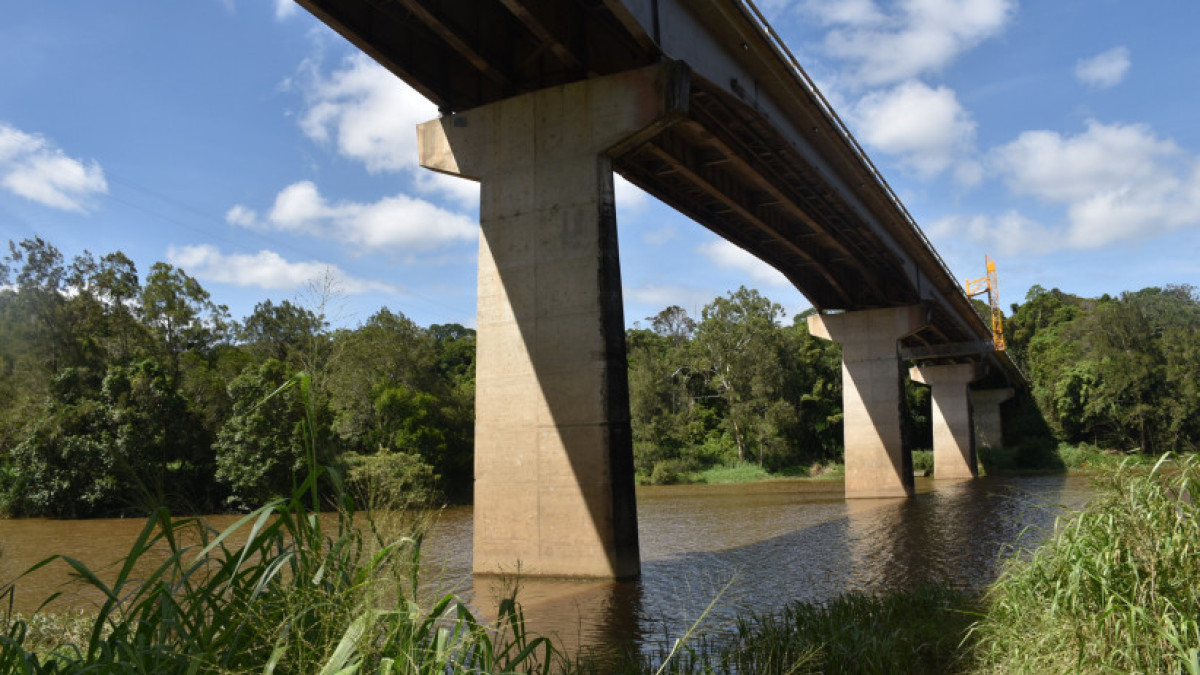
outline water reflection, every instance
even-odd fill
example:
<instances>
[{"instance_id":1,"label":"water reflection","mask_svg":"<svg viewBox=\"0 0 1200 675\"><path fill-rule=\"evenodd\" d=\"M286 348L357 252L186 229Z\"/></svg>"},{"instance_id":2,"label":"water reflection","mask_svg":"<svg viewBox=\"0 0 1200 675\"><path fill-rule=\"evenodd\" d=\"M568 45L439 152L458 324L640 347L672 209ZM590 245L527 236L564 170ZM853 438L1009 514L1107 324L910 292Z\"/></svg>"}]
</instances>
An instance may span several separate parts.
<instances>
[{"instance_id":1,"label":"water reflection","mask_svg":"<svg viewBox=\"0 0 1200 675\"><path fill-rule=\"evenodd\" d=\"M722 598L703 624L708 632L728 632L739 612L772 612L795 600L822 601L848 590L874 591L937 582L976 588L989 583L998 571L998 558L1006 547L1039 541L1062 508L1080 508L1092 493L1086 477L1042 476L1017 478L987 478L959 483L918 479L916 498L844 501L841 483L785 482L730 486L684 486L642 489L638 492L643 564L642 579L629 583L521 579L519 596L530 628L540 634L555 634L568 648L622 644L669 644L669 638L682 635L718 594ZM6 580L50 553L63 552L97 566L118 559L145 523L138 521L0 521L0 579ZM506 587L498 577L472 577L470 564L472 515L469 507L444 509L423 548L423 579L428 597L452 591L469 600L478 614L492 618ZM26 611L62 584L63 576L23 581L17 605ZM226 519L214 519L213 526L222 527Z\"/></svg>"}]
</instances>

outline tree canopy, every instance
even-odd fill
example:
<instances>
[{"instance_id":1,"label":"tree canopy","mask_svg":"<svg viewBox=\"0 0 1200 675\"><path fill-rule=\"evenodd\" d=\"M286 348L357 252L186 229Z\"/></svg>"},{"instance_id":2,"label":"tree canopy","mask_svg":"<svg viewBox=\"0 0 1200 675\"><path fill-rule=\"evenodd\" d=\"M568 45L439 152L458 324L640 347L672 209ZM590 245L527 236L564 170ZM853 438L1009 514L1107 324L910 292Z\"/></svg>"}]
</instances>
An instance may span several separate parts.
<instances>
[{"instance_id":1,"label":"tree canopy","mask_svg":"<svg viewBox=\"0 0 1200 675\"><path fill-rule=\"evenodd\" d=\"M0 435L0 514L74 517L139 512L163 503L192 512L248 508L290 491L308 448L364 500L383 490L420 503L439 498L469 499L472 486L476 332L457 323L421 327L398 311L384 307L356 327L331 329L321 310L286 300L264 300L239 322L185 271L159 262L143 277L124 253L83 253L68 261L50 242L34 238L10 243L0 262ZM775 473L842 459L841 351L837 344L810 336L803 314L786 323L782 308L755 290L742 287L712 300L695 319L679 306L668 307L626 332L635 469L642 482L670 483L711 467L750 462ZM1168 286L1088 299L1035 286L1005 321L1009 352L1034 383L1019 411L1042 442L1067 441L1133 452L1194 451L1200 439L1200 295L1191 286ZM928 388L908 384L906 434L919 448L930 444ZM280 387L299 377L305 389Z\"/></svg>"}]
</instances>

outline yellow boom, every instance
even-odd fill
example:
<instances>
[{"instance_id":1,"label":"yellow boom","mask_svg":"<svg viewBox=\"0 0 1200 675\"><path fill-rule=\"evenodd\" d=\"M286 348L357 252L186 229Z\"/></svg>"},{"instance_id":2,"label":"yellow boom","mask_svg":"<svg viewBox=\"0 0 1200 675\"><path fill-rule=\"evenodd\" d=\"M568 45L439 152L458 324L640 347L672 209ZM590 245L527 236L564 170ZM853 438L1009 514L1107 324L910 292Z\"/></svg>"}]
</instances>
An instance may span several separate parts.
<instances>
[{"instance_id":1,"label":"yellow boom","mask_svg":"<svg viewBox=\"0 0 1200 675\"><path fill-rule=\"evenodd\" d=\"M999 304L998 290L995 261L985 254L987 277L975 280L966 280L965 290L968 296L972 297L987 293L992 316L992 328L995 351L1004 351L1006 347L1003 330L1003 316Z\"/></svg>"}]
</instances>

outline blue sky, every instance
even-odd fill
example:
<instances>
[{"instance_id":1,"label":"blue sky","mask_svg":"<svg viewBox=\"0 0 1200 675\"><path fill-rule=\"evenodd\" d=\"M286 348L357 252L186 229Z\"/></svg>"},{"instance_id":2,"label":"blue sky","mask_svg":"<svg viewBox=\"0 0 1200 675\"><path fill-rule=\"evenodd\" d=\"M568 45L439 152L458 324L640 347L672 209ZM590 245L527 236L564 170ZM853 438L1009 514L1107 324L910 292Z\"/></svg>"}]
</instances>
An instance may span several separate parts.
<instances>
[{"instance_id":1,"label":"blue sky","mask_svg":"<svg viewBox=\"0 0 1200 675\"><path fill-rule=\"evenodd\" d=\"M478 186L417 168L414 124L437 116L433 107L289 0L162 0L7 2L0 28L0 241L42 236L66 253L125 251L144 274L155 261L172 262L197 279L239 319L263 299L320 303L335 324L354 326L384 305L421 323L474 323ZM1200 52L1196 45L1200 3L1120 0L899 0L758 0L773 24L832 102L958 278L983 277L985 252L997 259L1002 304L1021 300L1034 284L1087 296L1173 283L1200 284ZM617 185L627 324L642 320L673 303L696 315L715 296L747 284L796 313L808 304L780 275L626 184ZM330 278L336 292L321 292Z\"/></svg>"}]
</instances>

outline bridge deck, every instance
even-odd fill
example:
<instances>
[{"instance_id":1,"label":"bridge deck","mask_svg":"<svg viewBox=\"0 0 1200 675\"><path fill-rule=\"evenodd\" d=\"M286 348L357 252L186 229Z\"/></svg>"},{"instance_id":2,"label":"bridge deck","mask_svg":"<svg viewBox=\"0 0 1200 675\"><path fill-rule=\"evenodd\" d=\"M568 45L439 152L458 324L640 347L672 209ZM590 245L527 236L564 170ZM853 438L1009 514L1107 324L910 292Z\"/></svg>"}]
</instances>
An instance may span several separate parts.
<instances>
[{"instance_id":1,"label":"bridge deck","mask_svg":"<svg viewBox=\"0 0 1200 675\"><path fill-rule=\"evenodd\" d=\"M976 343L990 338L990 330L894 194L750 3L745 0L510 0L475 2L457 0L298 0L305 7L450 114L539 89L665 61L681 61L693 68L688 119L614 159L614 168L633 183L783 272L819 310L852 310L925 304L932 314L929 327L906 339L905 346L922 355L938 354L937 346ZM1025 380L1005 353L986 355L1003 379L1021 385ZM945 358L965 358L959 349Z\"/></svg>"}]
</instances>

